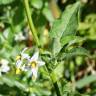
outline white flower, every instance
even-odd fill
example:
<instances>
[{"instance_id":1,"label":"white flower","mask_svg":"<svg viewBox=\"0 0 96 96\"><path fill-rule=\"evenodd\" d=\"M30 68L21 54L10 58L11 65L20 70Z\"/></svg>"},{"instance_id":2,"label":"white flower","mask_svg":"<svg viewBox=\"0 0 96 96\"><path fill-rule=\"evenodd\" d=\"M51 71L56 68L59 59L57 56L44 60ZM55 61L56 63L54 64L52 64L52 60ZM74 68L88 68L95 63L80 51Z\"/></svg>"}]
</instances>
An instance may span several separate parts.
<instances>
[{"instance_id":1,"label":"white flower","mask_svg":"<svg viewBox=\"0 0 96 96\"><path fill-rule=\"evenodd\" d=\"M16 59L17 60L16 65L17 69L16 70L16 74L19 74L21 69L22 71L24 68L24 66L23 61L26 60L28 64L30 57L28 54L24 53L27 49L28 48L24 48L20 54L20 55L17 56Z\"/></svg>"},{"instance_id":2,"label":"white flower","mask_svg":"<svg viewBox=\"0 0 96 96\"><path fill-rule=\"evenodd\" d=\"M26 37L21 33L23 32L19 32L19 33L15 35L15 40L17 41L21 41L26 40Z\"/></svg>"},{"instance_id":3,"label":"white flower","mask_svg":"<svg viewBox=\"0 0 96 96\"><path fill-rule=\"evenodd\" d=\"M9 62L5 59L1 59L0 62L0 77L2 74L2 72L6 73L7 72L11 69L10 68L8 65Z\"/></svg>"},{"instance_id":4,"label":"white flower","mask_svg":"<svg viewBox=\"0 0 96 96\"><path fill-rule=\"evenodd\" d=\"M31 58L29 62L29 64L31 67L32 76L33 80L36 80L37 76L38 70L39 67L44 65L46 63L44 62L43 61L39 59L39 52L36 52Z\"/></svg>"},{"instance_id":5,"label":"white flower","mask_svg":"<svg viewBox=\"0 0 96 96\"><path fill-rule=\"evenodd\" d=\"M46 63L42 61L39 57L39 52L34 53L34 54L30 59L30 56L28 54L24 53L27 49L26 47L20 54L20 56L17 56L16 68L17 66L16 74L18 74L22 71L27 71L31 72L32 78L34 81L35 81L38 75L37 72L38 74L38 69L39 67L44 65Z\"/></svg>"},{"instance_id":6,"label":"white flower","mask_svg":"<svg viewBox=\"0 0 96 96\"><path fill-rule=\"evenodd\" d=\"M33 92L31 95L32 96L36 96Z\"/></svg>"},{"instance_id":7,"label":"white flower","mask_svg":"<svg viewBox=\"0 0 96 96\"><path fill-rule=\"evenodd\" d=\"M24 48L21 53L21 57L23 58L20 59L28 59L29 61L30 57L28 54L24 53L28 48Z\"/></svg>"}]
</instances>

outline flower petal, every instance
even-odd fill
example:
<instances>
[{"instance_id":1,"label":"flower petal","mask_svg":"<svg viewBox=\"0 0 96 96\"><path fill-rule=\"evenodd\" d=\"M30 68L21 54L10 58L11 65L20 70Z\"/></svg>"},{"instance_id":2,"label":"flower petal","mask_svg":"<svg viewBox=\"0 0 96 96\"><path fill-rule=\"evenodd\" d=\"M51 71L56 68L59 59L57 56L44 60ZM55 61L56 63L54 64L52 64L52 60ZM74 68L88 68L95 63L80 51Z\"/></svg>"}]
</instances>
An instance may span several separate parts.
<instances>
[{"instance_id":1,"label":"flower petal","mask_svg":"<svg viewBox=\"0 0 96 96\"><path fill-rule=\"evenodd\" d=\"M23 49L21 53L22 55L28 48L27 47Z\"/></svg>"},{"instance_id":2,"label":"flower petal","mask_svg":"<svg viewBox=\"0 0 96 96\"><path fill-rule=\"evenodd\" d=\"M38 69L34 68L32 68L32 71L33 79L36 79L37 77L37 73Z\"/></svg>"},{"instance_id":3,"label":"flower petal","mask_svg":"<svg viewBox=\"0 0 96 96\"><path fill-rule=\"evenodd\" d=\"M2 66L2 72L8 72L10 70L9 66Z\"/></svg>"},{"instance_id":4,"label":"flower petal","mask_svg":"<svg viewBox=\"0 0 96 96\"><path fill-rule=\"evenodd\" d=\"M17 41L21 41L26 40L26 38L23 34L22 32L18 32L20 33L15 35L15 40Z\"/></svg>"},{"instance_id":5,"label":"flower petal","mask_svg":"<svg viewBox=\"0 0 96 96\"><path fill-rule=\"evenodd\" d=\"M19 59L16 63L16 67L19 68L20 68L20 67L22 63L21 59L20 61Z\"/></svg>"},{"instance_id":6,"label":"flower petal","mask_svg":"<svg viewBox=\"0 0 96 96\"><path fill-rule=\"evenodd\" d=\"M22 53L22 58L24 59L28 59L29 61L30 57L28 54Z\"/></svg>"},{"instance_id":7,"label":"flower petal","mask_svg":"<svg viewBox=\"0 0 96 96\"><path fill-rule=\"evenodd\" d=\"M38 66L42 66L45 65L45 62L41 61L38 61Z\"/></svg>"},{"instance_id":8,"label":"flower petal","mask_svg":"<svg viewBox=\"0 0 96 96\"><path fill-rule=\"evenodd\" d=\"M35 52L37 53L33 53L35 54L32 56L30 61L37 61L39 56L39 52Z\"/></svg>"},{"instance_id":9,"label":"flower petal","mask_svg":"<svg viewBox=\"0 0 96 96\"><path fill-rule=\"evenodd\" d=\"M30 57L28 54L24 53L28 48L24 48L21 53L22 58L25 59L29 59Z\"/></svg>"}]
</instances>

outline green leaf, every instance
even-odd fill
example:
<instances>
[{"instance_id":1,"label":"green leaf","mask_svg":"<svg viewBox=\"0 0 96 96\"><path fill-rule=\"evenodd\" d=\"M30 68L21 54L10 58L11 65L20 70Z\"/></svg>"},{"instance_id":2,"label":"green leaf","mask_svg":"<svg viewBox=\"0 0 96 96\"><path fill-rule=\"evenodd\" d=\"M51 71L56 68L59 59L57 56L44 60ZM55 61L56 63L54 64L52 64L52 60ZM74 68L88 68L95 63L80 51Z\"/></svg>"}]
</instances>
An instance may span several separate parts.
<instances>
[{"instance_id":1,"label":"green leaf","mask_svg":"<svg viewBox=\"0 0 96 96\"><path fill-rule=\"evenodd\" d=\"M87 76L82 79L77 81L76 83L76 87L81 89L82 88L87 85L95 81L96 81L96 75L95 74L93 75Z\"/></svg>"},{"instance_id":2,"label":"green leaf","mask_svg":"<svg viewBox=\"0 0 96 96\"><path fill-rule=\"evenodd\" d=\"M0 5L3 5L12 3L12 2L16 0L0 0Z\"/></svg>"},{"instance_id":3,"label":"green leaf","mask_svg":"<svg viewBox=\"0 0 96 96\"><path fill-rule=\"evenodd\" d=\"M65 38L64 38L60 41L62 45L63 46L67 44L69 45L67 46L69 46L75 43L83 42L83 41L87 39L85 38L83 38L78 36L74 36L68 35L70 36L65 36Z\"/></svg>"},{"instance_id":4,"label":"green leaf","mask_svg":"<svg viewBox=\"0 0 96 96\"><path fill-rule=\"evenodd\" d=\"M30 0L31 2L31 4L34 8L41 9L43 5L43 1L41 0Z\"/></svg>"},{"instance_id":5,"label":"green leaf","mask_svg":"<svg viewBox=\"0 0 96 96\"><path fill-rule=\"evenodd\" d=\"M78 24L78 11L80 6L78 5L81 3L78 2L72 5L67 7L63 13L60 19L56 20L54 23L50 32L50 36L53 38L60 38L60 39L65 37L66 36L71 35L75 35Z\"/></svg>"},{"instance_id":6,"label":"green leaf","mask_svg":"<svg viewBox=\"0 0 96 96\"><path fill-rule=\"evenodd\" d=\"M15 86L20 89L26 91L27 91L27 89L26 85L19 82L12 78L7 77L3 76L1 76L0 79L0 84L3 85L1 84L6 84L10 87L14 87Z\"/></svg>"},{"instance_id":7,"label":"green leaf","mask_svg":"<svg viewBox=\"0 0 96 96\"><path fill-rule=\"evenodd\" d=\"M79 48L74 48L70 50L67 52L61 54L61 58L59 57L61 59L67 58L71 58L78 55L82 56L86 56L90 57L89 51L81 47L77 47Z\"/></svg>"},{"instance_id":8,"label":"green leaf","mask_svg":"<svg viewBox=\"0 0 96 96\"><path fill-rule=\"evenodd\" d=\"M78 43L82 42L86 40L86 38L82 38L78 36L74 36L68 35L70 36L65 36L65 38L63 38L61 42L62 42L61 44L58 38L56 39L54 39L53 44L53 54L59 53L59 52L64 45L68 44L66 48L67 48L72 45L76 43ZM57 45L58 45L58 46L57 47Z\"/></svg>"},{"instance_id":9,"label":"green leaf","mask_svg":"<svg viewBox=\"0 0 96 96\"><path fill-rule=\"evenodd\" d=\"M54 55L60 52L60 51L62 47L60 42L58 38L56 38L58 39L54 38L53 43L53 50L52 51Z\"/></svg>"},{"instance_id":10,"label":"green leaf","mask_svg":"<svg viewBox=\"0 0 96 96\"><path fill-rule=\"evenodd\" d=\"M68 44L68 41L72 40L73 37L72 38L70 37L69 40L66 41L65 37L66 38L68 39L69 38L65 36L74 36L75 36L78 25L78 15L79 9L80 5L79 7L80 3L78 2L74 4L67 7L63 13L60 19L56 20L55 21L50 32L50 37L54 39L54 38L58 40L55 40L54 44L53 43L53 51L54 55L58 54L62 48L66 43L67 42ZM57 45L59 48L57 48L59 50L56 50L56 46L55 48L54 45Z\"/></svg>"}]
</instances>

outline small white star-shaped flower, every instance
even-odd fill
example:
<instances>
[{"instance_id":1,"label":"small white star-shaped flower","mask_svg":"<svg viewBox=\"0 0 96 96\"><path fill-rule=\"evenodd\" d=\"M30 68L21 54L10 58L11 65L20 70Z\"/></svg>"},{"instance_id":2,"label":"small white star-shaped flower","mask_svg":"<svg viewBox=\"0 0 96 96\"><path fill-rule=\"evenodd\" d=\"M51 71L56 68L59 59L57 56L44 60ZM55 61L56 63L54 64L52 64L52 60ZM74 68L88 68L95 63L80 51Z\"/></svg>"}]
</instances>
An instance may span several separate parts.
<instances>
[{"instance_id":1,"label":"small white star-shaped flower","mask_svg":"<svg viewBox=\"0 0 96 96\"><path fill-rule=\"evenodd\" d=\"M15 40L18 41L22 41L28 39L22 34L24 33L20 32L19 33L15 35Z\"/></svg>"},{"instance_id":2,"label":"small white star-shaped flower","mask_svg":"<svg viewBox=\"0 0 96 96\"><path fill-rule=\"evenodd\" d=\"M6 73L7 72L11 69L10 68L8 65L9 62L5 59L1 59L0 62L0 77L2 74L2 72Z\"/></svg>"},{"instance_id":3,"label":"small white star-shaped flower","mask_svg":"<svg viewBox=\"0 0 96 96\"><path fill-rule=\"evenodd\" d=\"M16 74L19 74L20 72L20 70L24 69L24 65L23 62L24 58L27 62L29 62L30 56L28 54L24 53L27 49L28 48L24 48L20 54L20 55L17 56L16 59L17 60L16 65L17 69L16 70Z\"/></svg>"},{"instance_id":4,"label":"small white star-shaped flower","mask_svg":"<svg viewBox=\"0 0 96 96\"><path fill-rule=\"evenodd\" d=\"M16 74L18 74L22 71L30 71L32 76L32 79L35 81L38 75L38 69L39 67L44 65L46 63L42 61L39 57L39 52L35 52L31 58L30 57L28 54L24 53L27 49L26 47L20 54L20 56L17 56L16 68L17 66ZM25 63L25 61L26 61L26 62Z\"/></svg>"},{"instance_id":5,"label":"small white star-shaped flower","mask_svg":"<svg viewBox=\"0 0 96 96\"><path fill-rule=\"evenodd\" d=\"M31 67L32 76L33 80L36 80L37 76L38 70L39 67L44 65L46 63L44 62L43 61L39 59L39 52L36 52L31 58L29 62L29 64Z\"/></svg>"}]
</instances>

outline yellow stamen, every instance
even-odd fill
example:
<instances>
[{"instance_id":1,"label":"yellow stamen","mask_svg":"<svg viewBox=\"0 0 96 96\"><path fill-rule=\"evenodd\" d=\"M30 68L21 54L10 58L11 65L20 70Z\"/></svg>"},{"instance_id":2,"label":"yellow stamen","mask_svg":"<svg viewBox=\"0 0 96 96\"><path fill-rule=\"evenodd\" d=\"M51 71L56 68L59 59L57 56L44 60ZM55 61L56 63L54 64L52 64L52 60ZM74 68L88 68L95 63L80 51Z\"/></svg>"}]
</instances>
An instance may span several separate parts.
<instances>
[{"instance_id":1,"label":"yellow stamen","mask_svg":"<svg viewBox=\"0 0 96 96\"><path fill-rule=\"evenodd\" d=\"M16 74L20 74L21 72L21 71L18 67L16 70Z\"/></svg>"},{"instance_id":2,"label":"yellow stamen","mask_svg":"<svg viewBox=\"0 0 96 96\"><path fill-rule=\"evenodd\" d=\"M32 68L36 68L36 62L32 62L31 65Z\"/></svg>"},{"instance_id":3,"label":"yellow stamen","mask_svg":"<svg viewBox=\"0 0 96 96\"><path fill-rule=\"evenodd\" d=\"M18 60L22 57L19 55L17 57L16 55L16 60Z\"/></svg>"}]
</instances>

